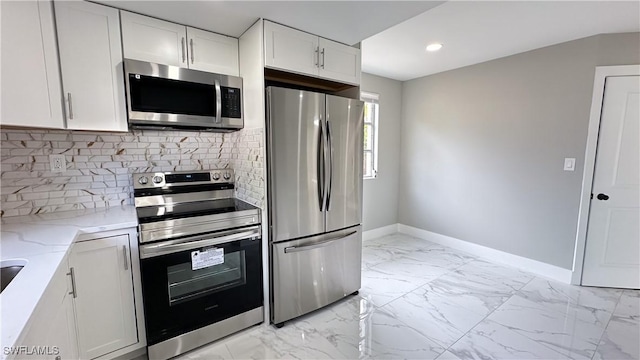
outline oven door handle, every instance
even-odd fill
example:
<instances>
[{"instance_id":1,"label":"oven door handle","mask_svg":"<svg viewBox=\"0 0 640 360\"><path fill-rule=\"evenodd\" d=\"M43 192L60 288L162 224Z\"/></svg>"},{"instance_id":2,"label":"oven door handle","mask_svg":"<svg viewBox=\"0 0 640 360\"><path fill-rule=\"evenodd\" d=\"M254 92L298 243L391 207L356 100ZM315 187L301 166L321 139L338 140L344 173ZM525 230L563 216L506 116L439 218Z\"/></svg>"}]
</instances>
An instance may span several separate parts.
<instances>
[{"instance_id":1,"label":"oven door handle","mask_svg":"<svg viewBox=\"0 0 640 360\"><path fill-rule=\"evenodd\" d=\"M227 235L210 238L203 238L203 235L178 240L174 240L140 246L140 258L144 259L183 251L222 244L245 239L260 237L261 233L258 226L245 231L237 232Z\"/></svg>"}]
</instances>

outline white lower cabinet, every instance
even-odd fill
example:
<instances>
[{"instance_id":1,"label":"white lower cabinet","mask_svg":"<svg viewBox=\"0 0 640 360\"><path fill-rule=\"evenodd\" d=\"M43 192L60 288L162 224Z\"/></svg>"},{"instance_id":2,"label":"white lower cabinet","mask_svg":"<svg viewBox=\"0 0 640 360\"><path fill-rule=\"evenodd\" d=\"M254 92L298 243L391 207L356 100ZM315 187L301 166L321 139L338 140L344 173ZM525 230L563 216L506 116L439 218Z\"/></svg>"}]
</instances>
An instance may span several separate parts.
<instances>
[{"instance_id":1,"label":"white lower cabinet","mask_svg":"<svg viewBox=\"0 0 640 360\"><path fill-rule=\"evenodd\" d=\"M132 272L129 239L127 235L115 236L84 241L74 244L69 260L69 266L74 278L74 303L78 335L78 344L80 359L92 359L136 343L138 339L137 333Z\"/></svg>"},{"instance_id":2,"label":"white lower cabinet","mask_svg":"<svg viewBox=\"0 0 640 360\"><path fill-rule=\"evenodd\" d=\"M143 314L137 234L135 229L125 229L96 234L82 234L74 243L68 257L64 260L51 281L32 316L31 324L18 341L18 346L39 347L44 351L35 358L31 355L18 355L12 358L23 359L71 360L78 359L89 360L133 357L140 355L146 345Z\"/></svg>"},{"instance_id":3,"label":"white lower cabinet","mask_svg":"<svg viewBox=\"0 0 640 360\"><path fill-rule=\"evenodd\" d=\"M46 343L57 347L55 353L62 359L75 359L79 358L77 344L77 336L76 332L74 310L72 297L69 292L66 292L62 303L54 314L53 319L46 335Z\"/></svg>"},{"instance_id":4,"label":"white lower cabinet","mask_svg":"<svg viewBox=\"0 0 640 360\"><path fill-rule=\"evenodd\" d=\"M18 346L26 346L32 352L38 349L37 353L28 353L22 352L14 357L8 356L7 359L36 359L57 360L78 359L78 353L75 320L70 278L66 264L66 258L51 280L32 316L32 320L24 336L19 339Z\"/></svg>"}]
</instances>

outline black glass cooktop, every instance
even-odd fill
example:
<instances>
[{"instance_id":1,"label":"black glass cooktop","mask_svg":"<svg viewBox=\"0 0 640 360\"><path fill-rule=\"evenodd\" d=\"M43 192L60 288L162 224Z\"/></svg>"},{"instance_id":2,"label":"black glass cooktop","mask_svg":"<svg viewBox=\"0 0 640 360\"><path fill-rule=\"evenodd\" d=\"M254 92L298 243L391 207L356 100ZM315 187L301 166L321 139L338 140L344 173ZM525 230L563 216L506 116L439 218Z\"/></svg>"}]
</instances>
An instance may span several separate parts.
<instances>
[{"instance_id":1,"label":"black glass cooktop","mask_svg":"<svg viewBox=\"0 0 640 360\"><path fill-rule=\"evenodd\" d=\"M254 210L259 209L252 205L234 198L226 198L228 199L209 200L169 205L154 206L137 208L137 212L139 223L146 223L165 220L207 215L224 213L248 210Z\"/></svg>"}]
</instances>

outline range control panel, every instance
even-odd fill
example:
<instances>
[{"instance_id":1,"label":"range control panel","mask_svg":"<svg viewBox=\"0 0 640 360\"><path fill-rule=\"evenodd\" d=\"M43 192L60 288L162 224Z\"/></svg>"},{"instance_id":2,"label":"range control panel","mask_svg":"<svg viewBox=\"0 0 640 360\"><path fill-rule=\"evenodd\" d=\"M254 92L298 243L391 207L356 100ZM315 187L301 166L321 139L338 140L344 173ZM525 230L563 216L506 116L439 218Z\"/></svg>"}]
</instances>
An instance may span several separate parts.
<instances>
[{"instance_id":1,"label":"range control panel","mask_svg":"<svg viewBox=\"0 0 640 360\"><path fill-rule=\"evenodd\" d=\"M216 170L204 171L182 172L161 172L139 173L133 174L134 189L142 189L166 187L194 185L234 183L235 178L233 169L214 169Z\"/></svg>"}]
</instances>

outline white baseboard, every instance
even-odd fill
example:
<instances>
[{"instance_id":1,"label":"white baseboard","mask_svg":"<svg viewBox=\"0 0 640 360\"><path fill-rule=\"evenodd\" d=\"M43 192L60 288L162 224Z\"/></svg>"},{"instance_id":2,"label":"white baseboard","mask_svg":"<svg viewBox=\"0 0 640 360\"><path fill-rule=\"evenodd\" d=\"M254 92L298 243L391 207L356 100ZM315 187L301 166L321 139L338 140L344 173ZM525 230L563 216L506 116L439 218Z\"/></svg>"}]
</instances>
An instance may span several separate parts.
<instances>
[{"instance_id":1,"label":"white baseboard","mask_svg":"<svg viewBox=\"0 0 640 360\"><path fill-rule=\"evenodd\" d=\"M572 271L542 262L498 250L469 242L436 233L402 224L398 224L398 232L457 249L479 257L485 258L491 261L511 266L548 278L564 283L570 284L572 277Z\"/></svg>"},{"instance_id":2,"label":"white baseboard","mask_svg":"<svg viewBox=\"0 0 640 360\"><path fill-rule=\"evenodd\" d=\"M363 232L363 241L365 241L384 236L394 234L398 232L398 224L394 224L386 226L366 231Z\"/></svg>"}]
</instances>

